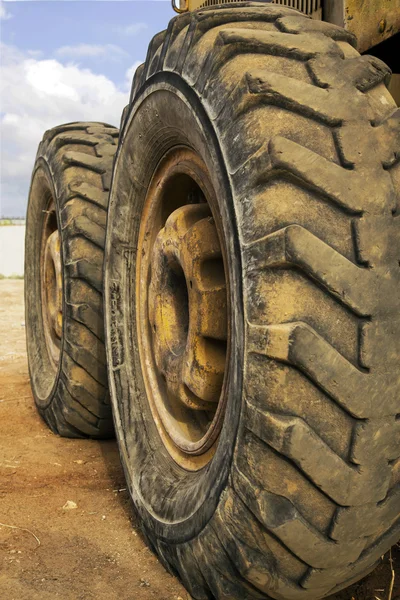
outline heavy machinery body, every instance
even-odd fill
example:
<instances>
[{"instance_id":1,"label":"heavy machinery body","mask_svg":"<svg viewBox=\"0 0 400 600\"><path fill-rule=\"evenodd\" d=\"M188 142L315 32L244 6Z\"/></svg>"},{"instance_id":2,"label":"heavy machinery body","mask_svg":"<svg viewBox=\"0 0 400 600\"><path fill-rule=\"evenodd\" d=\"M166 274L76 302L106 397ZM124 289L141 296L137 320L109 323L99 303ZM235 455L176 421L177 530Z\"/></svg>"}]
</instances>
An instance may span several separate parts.
<instances>
[{"instance_id":1,"label":"heavy machinery body","mask_svg":"<svg viewBox=\"0 0 400 600\"><path fill-rule=\"evenodd\" d=\"M326 21L345 28L357 36L359 44L359 51L363 52L376 45L400 31L400 0L276 0L274 3L291 7L309 15L313 18ZM220 4L234 4L241 0L232 0L228 2L222 2L215 0L178 0L178 3L173 0L174 8L179 12L193 11L202 7L208 7Z\"/></svg>"}]
</instances>

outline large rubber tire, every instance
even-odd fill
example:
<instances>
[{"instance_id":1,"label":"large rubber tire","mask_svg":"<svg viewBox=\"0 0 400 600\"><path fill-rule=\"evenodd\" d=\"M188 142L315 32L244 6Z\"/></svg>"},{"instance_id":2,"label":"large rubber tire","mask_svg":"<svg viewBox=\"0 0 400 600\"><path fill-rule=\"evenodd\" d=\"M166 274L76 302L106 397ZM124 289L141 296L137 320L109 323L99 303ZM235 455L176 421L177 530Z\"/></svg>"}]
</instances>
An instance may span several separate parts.
<instances>
[{"instance_id":1,"label":"large rubber tire","mask_svg":"<svg viewBox=\"0 0 400 600\"><path fill-rule=\"evenodd\" d=\"M113 159L117 146L119 130L102 123L69 123L46 132L39 147L33 172L27 211L25 258L25 294L27 349L32 390L38 410L53 432L66 437L84 437L100 438L113 436L113 423L108 389L104 339L103 310L103 260L108 201ZM50 359L44 328L41 258L43 254L43 235L49 203L53 206L61 245L62 295L62 329L58 364Z\"/></svg>"},{"instance_id":2,"label":"large rubber tire","mask_svg":"<svg viewBox=\"0 0 400 600\"><path fill-rule=\"evenodd\" d=\"M110 387L119 444L130 491L147 537L165 565L180 578L194 599L280 599L319 598L333 593L366 575L400 536L400 372L398 366L400 347L400 195L399 112L385 86L391 73L380 60L357 54L355 37L336 26L312 20L288 8L247 2L239 6L204 9L177 17L151 42L146 61L135 74L130 106L125 112L113 177L107 233L105 286L107 347ZM177 467L162 445L147 405L135 321L136 266L138 233L146 191L161 155L179 144L195 149L213 175L228 253L234 357L230 367L229 398L218 447L210 465L194 474Z\"/></svg>"}]
</instances>

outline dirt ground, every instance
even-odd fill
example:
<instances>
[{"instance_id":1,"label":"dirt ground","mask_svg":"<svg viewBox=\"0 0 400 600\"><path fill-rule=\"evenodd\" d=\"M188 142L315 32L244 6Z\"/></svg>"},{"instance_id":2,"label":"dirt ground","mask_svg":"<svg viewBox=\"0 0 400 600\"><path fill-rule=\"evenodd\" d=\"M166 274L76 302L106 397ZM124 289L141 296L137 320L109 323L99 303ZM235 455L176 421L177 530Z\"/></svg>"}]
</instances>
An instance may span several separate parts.
<instances>
[{"instance_id":1,"label":"dirt ground","mask_svg":"<svg viewBox=\"0 0 400 600\"><path fill-rule=\"evenodd\" d=\"M61 439L51 433L36 413L30 389L26 357L22 281L0 280L0 599L6 600L191 600L178 581L167 573L142 539L127 494L115 442L82 441ZM390 600L390 582L395 576L391 600L400 600L400 552L397 546L392 551L393 573L387 555L373 574L330 600ZM72 501L77 508L67 508Z\"/></svg>"}]
</instances>

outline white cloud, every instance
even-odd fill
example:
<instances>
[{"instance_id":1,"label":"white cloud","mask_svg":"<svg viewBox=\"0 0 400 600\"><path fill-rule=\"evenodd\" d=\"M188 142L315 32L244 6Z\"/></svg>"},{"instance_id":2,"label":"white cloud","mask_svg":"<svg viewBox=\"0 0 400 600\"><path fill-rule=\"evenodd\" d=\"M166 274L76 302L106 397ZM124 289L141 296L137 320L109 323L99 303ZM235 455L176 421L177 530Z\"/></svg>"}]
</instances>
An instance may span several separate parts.
<instances>
[{"instance_id":1,"label":"white cloud","mask_svg":"<svg viewBox=\"0 0 400 600\"><path fill-rule=\"evenodd\" d=\"M128 56L128 53L118 46L113 44L95 45L82 43L74 46L63 46L57 49L55 53L57 57L67 57L75 59L84 58L100 58L104 59L107 58L113 60Z\"/></svg>"},{"instance_id":2,"label":"white cloud","mask_svg":"<svg viewBox=\"0 0 400 600\"><path fill-rule=\"evenodd\" d=\"M7 20L13 17L12 16L7 10L3 2L0 2L0 19L3 20Z\"/></svg>"},{"instance_id":3,"label":"white cloud","mask_svg":"<svg viewBox=\"0 0 400 600\"><path fill-rule=\"evenodd\" d=\"M104 75L95 74L90 70L74 64L64 65L56 60L40 60L7 45L1 44L0 50L2 54L2 72L0 80L2 104L1 112L2 170L1 202L0 211L4 214L24 214L29 186L30 176L38 145L45 131L59 124L72 121L96 121L107 122L118 126L122 110L128 101L128 79L133 73L134 64L128 71L125 79L119 87Z\"/></svg>"},{"instance_id":4,"label":"white cloud","mask_svg":"<svg viewBox=\"0 0 400 600\"><path fill-rule=\"evenodd\" d=\"M128 36L134 36L139 34L139 33L148 29L148 25L146 23L138 22L139 23L134 23L124 26L120 26L115 28L114 31L120 34Z\"/></svg>"}]
</instances>

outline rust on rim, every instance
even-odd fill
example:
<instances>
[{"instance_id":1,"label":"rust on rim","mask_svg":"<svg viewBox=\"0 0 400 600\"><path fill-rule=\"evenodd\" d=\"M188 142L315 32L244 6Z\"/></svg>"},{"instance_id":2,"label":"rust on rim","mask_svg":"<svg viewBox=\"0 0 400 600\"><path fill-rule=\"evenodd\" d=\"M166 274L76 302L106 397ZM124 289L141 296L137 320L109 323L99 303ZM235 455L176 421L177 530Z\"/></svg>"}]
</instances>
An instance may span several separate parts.
<instances>
[{"instance_id":1,"label":"rust on rim","mask_svg":"<svg viewBox=\"0 0 400 600\"><path fill-rule=\"evenodd\" d=\"M46 213L43 230L41 258L41 280L42 308L45 337L50 360L55 369L59 363L63 321L62 308L62 302L63 296L62 287L61 242L57 222L54 201L50 200Z\"/></svg>"},{"instance_id":2,"label":"rust on rim","mask_svg":"<svg viewBox=\"0 0 400 600\"><path fill-rule=\"evenodd\" d=\"M229 316L227 280L225 273L225 252L214 190L205 164L191 149L177 148L167 154L160 163L153 177L144 206L139 237L137 271L137 322L140 356L148 400L160 435L171 456L183 467L189 470L198 470L210 461L215 451L224 416L226 400L225 383L229 351Z\"/></svg>"}]
</instances>

